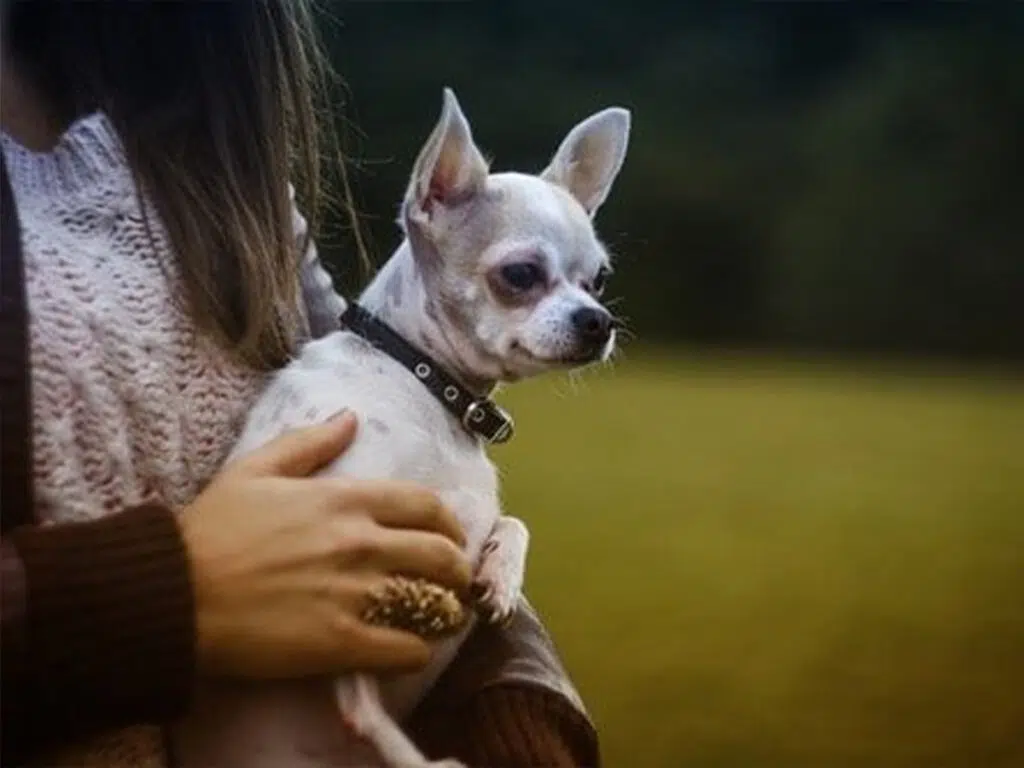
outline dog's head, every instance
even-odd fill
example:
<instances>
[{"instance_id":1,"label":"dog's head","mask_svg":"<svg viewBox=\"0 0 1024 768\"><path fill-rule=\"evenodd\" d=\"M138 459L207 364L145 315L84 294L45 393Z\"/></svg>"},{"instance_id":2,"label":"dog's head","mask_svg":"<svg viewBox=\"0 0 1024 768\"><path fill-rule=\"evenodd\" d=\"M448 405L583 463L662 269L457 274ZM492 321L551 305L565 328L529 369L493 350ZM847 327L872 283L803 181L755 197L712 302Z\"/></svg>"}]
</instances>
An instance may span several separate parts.
<instances>
[{"instance_id":1,"label":"dog's head","mask_svg":"<svg viewBox=\"0 0 1024 768\"><path fill-rule=\"evenodd\" d=\"M595 234L592 218L606 198L624 160L630 129L630 112L620 108L607 108L578 123L564 139L542 174L489 173L488 164L473 140L470 126L451 90L445 89L441 116L414 165L400 219L427 292L428 309L450 342L458 347L477 377L512 381L556 367L573 367L608 358L615 343L615 320L600 300L610 270L609 255Z\"/></svg>"}]
</instances>

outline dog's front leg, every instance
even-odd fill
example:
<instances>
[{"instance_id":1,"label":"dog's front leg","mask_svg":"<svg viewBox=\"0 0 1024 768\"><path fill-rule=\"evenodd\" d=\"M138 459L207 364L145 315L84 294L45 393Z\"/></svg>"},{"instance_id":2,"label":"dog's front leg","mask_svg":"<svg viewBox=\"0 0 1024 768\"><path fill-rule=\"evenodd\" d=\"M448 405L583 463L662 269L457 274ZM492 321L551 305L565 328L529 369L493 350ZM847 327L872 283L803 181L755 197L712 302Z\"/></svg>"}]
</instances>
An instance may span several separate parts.
<instances>
[{"instance_id":1,"label":"dog's front leg","mask_svg":"<svg viewBox=\"0 0 1024 768\"><path fill-rule=\"evenodd\" d=\"M482 550L480 562L473 584L473 592L481 618L493 624L505 624L511 620L519 600L524 582L529 533L524 523L513 517L503 516L498 519Z\"/></svg>"}]
</instances>

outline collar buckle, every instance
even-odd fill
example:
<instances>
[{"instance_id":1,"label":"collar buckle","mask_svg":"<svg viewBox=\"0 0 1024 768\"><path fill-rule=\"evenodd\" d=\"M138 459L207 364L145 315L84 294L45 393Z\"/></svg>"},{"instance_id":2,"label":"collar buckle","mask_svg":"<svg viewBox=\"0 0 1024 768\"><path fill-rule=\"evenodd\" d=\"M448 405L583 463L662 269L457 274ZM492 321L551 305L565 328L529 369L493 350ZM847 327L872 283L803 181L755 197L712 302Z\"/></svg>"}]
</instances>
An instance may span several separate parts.
<instances>
[{"instance_id":1,"label":"collar buckle","mask_svg":"<svg viewBox=\"0 0 1024 768\"><path fill-rule=\"evenodd\" d=\"M478 435L490 444L501 444L507 442L514 435L514 423L512 417L502 408L491 400L475 400L468 405L462 417L462 425L469 431Z\"/></svg>"}]
</instances>

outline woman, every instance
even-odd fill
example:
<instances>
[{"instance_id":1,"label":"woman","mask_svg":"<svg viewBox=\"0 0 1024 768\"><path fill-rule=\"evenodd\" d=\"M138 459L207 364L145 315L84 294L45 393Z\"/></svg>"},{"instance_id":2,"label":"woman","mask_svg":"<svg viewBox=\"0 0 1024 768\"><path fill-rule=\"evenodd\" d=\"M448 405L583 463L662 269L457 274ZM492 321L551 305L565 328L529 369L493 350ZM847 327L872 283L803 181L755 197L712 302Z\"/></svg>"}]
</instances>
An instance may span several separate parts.
<instances>
[{"instance_id":1,"label":"woman","mask_svg":"<svg viewBox=\"0 0 1024 768\"><path fill-rule=\"evenodd\" d=\"M133 765L148 748L162 765L172 761L158 728L184 714L197 675L248 679L413 668L425 663L430 650L415 636L365 625L357 619L367 593L390 572L407 570L461 589L470 578L456 522L428 491L399 484L331 481L307 477L346 448L357 426L349 415L282 438L253 456L219 468L261 383L303 340L334 329L343 304L317 258L306 222L293 204L291 181L306 212L318 211L325 69L307 6L295 0L92 4L64 1L5 3L0 115L4 158L2 372L3 764L44 763L65 748L113 731L134 733ZM428 755L458 757L473 765L594 765L598 762L595 733L534 614L524 604L511 630L479 630L409 725Z\"/></svg>"}]
</instances>

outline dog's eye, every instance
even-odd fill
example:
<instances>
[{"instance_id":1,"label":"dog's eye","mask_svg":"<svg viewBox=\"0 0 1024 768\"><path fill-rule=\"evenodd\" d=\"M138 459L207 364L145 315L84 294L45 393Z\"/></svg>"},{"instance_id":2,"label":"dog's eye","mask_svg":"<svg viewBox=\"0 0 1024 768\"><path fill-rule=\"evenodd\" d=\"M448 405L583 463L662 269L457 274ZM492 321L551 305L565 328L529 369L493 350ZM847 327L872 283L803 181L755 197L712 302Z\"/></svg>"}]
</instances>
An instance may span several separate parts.
<instances>
[{"instance_id":1,"label":"dog's eye","mask_svg":"<svg viewBox=\"0 0 1024 768\"><path fill-rule=\"evenodd\" d=\"M600 296L604 291L610 272L607 268L601 268L591 284L591 291L595 296Z\"/></svg>"},{"instance_id":2,"label":"dog's eye","mask_svg":"<svg viewBox=\"0 0 1024 768\"><path fill-rule=\"evenodd\" d=\"M528 291L544 281L545 277L544 272L540 265L532 262L524 262L520 263L509 264L501 268L502 279L511 287L519 291Z\"/></svg>"}]
</instances>

